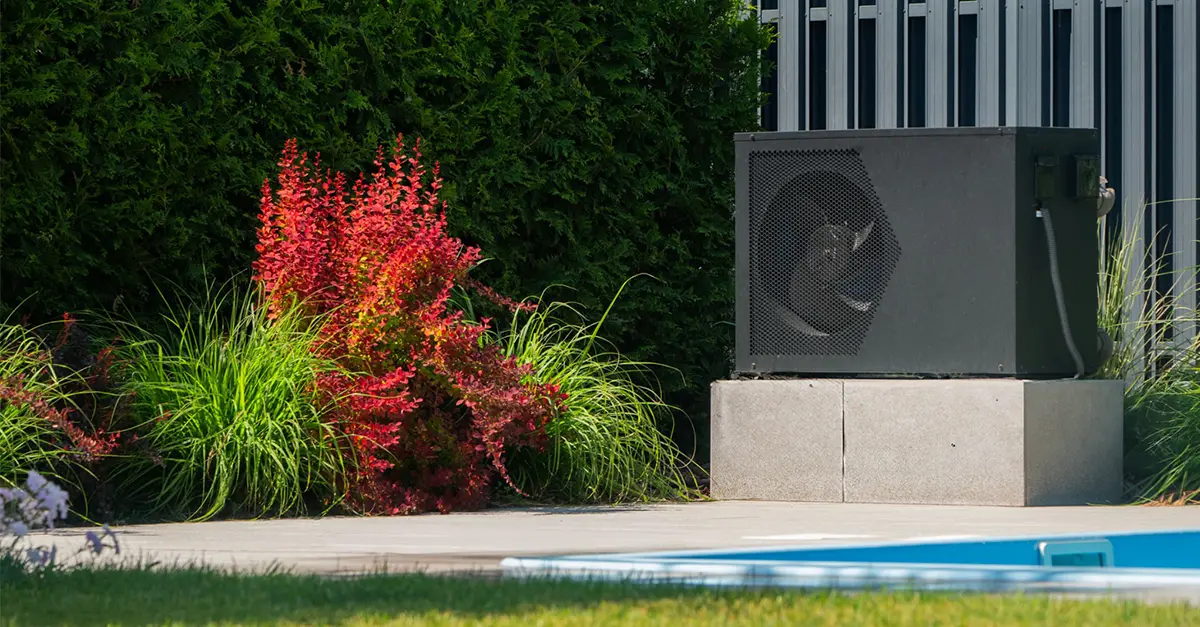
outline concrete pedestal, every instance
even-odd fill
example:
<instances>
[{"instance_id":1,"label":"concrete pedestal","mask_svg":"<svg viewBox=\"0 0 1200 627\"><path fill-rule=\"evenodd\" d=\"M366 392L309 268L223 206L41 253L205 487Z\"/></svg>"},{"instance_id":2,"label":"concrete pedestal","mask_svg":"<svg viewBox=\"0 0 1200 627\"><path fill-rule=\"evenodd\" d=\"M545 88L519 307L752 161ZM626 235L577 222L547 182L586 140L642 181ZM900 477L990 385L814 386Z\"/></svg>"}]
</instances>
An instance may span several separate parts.
<instances>
[{"instance_id":1,"label":"concrete pedestal","mask_svg":"<svg viewBox=\"0 0 1200 627\"><path fill-rule=\"evenodd\" d=\"M803 379L758 381L718 381L712 387L711 493L717 499L841 502L986 505L1073 505L1117 502L1122 492L1123 425L1122 381L1061 380L1041 381L1006 379L917 380Z\"/></svg>"}]
</instances>

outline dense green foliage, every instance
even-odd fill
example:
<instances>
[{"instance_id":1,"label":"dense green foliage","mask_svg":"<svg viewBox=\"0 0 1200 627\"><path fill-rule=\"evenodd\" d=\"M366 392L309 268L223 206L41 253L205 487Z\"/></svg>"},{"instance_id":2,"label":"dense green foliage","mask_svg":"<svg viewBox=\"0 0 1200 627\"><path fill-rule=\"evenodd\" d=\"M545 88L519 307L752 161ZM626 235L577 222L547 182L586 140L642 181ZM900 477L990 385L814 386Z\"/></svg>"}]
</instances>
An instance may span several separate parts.
<instances>
[{"instance_id":1,"label":"dense green foliage","mask_svg":"<svg viewBox=\"0 0 1200 627\"><path fill-rule=\"evenodd\" d=\"M684 369L694 397L703 398L709 380L726 372L732 301L732 133L756 126L756 54L767 37L739 0L591 1L513 0L311 0L281 3L163 0L110 3L93 0L3 0L0 114L5 121L2 142L2 305L12 307L25 298L35 318L119 303L140 319L156 320L152 281L170 280L197 290L207 270L219 279L246 268L252 255L257 192L287 137L320 152L326 166L361 171L398 132L423 137L428 154L441 161L453 230L491 257L482 277L516 297L535 293L557 281L603 299L631 274L649 271L664 282L636 284L606 326L621 349Z\"/></svg>"}]
</instances>

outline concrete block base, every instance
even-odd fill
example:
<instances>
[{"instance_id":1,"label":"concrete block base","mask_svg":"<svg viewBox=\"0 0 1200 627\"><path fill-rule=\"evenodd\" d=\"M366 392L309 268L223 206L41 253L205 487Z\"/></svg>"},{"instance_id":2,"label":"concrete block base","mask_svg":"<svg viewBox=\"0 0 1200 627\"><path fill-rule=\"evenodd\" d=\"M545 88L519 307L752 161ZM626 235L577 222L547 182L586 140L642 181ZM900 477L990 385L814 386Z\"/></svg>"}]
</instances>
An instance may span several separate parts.
<instances>
[{"instance_id":1,"label":"concrete block base","mask_svg":"<svg viewBox=\"0 0 1200 627\"><path fill-rule=\"evenodd\" d=\"M862 379L800 379L760 381L718 381L712 387L711 450L711 493L717 499L1022 506L1116 503L1122 492L1123 425L1122 381L985 379L938 380Z\"/></svg>"}]
</instances>

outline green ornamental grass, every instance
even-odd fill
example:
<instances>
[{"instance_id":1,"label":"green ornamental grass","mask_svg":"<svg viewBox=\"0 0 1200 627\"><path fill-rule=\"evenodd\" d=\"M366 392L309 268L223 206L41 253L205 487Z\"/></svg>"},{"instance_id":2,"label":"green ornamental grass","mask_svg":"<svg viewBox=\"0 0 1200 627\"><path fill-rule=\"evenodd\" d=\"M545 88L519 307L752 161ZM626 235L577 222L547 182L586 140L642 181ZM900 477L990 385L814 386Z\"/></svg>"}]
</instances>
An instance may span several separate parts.
<instances>
[{"instance_id":1,"label":"green ornamental grass","mask_svg":"<svg viewBox=\"0 0 1200 627\"><path fill-rule=\"evenodd\" d=\"M547 425L548 444L545 452L520 454L512 472L516 483L535 497L574 502L615 502L694 497L677 466L685 458L673 440L660 429L675 410L662 400L653 379L653 364L628 360L599 334L622 291L618 291L602 317L594 323L587 323L577 307L567 302L544 302L532 313L517 312L508 328L496 338L505 354L531 366L537 381L556 384L566 396L564 411Z\"/></svg>"},{"instance_id":2,"label":"green ornamental grass","mask_svg":"<svg viewBox=\"0 0 1200 627\"><path fill-rule=\"evenodd\" d=\"M133 338L122 355L128 362L127 391L133 395L133 407L143 444L150 453L129 459L120 472L121 492L150 506L150 510L202 520L228 512L252 515L295 513L304 508L306 495L328 497L343 468L336 430L324 420L329 405L314 396L315 379L336 370L336 364L313 353L318 337L316 323L293 310L271 320L257 304L254 291L221 290L198 307L173 309L166 317L172 332L162 337L134 327L127 329Z\"/></svg>"},{"instance_id":3,"label":"green ornamental grass","mask_svg":"<svg viewBox=\"0 0 1200 627\"><path fill-rule=\"evenodd\" d=\"M1100 226L1101 241L1107 244L1102 253L1099 292L1099 326L1113 338L1114 355L1096 376L1125 380L1126 452L1125 469L1136 499L1143 502L1170 500L1189 502L1200 501L1200 334L1187 341L1187 329L1198 323L1197 312L1184 308L1178 296L1185 279L1197 277L1197 267L1177 269L1169 289L1158 295L1156 287L1165 284L1168 270L1165 263L1155 263L1152 249L1138 257L1139 232L1132 228L1110 239L1102 222Z\"/></svg>"}]
</instances>

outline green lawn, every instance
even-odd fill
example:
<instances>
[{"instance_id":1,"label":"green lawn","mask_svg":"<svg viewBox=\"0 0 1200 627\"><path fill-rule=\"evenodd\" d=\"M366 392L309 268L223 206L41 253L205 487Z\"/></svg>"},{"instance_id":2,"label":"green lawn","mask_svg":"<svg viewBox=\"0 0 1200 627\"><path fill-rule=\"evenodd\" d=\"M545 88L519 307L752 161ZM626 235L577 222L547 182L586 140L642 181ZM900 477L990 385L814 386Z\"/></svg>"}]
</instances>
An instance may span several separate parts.
<instances>
[{"instance_id":1,"label":"green lawn","mask_svg":"<svg viewBox=\"0 0 1200 627\"><path fill-rule=\"evenodd\" d=\"M498 625L528 627L543 625L721 625L1089 625L1200 625L1200 610L1186 607L1100 601L1059 601L1041 597L1010 597L915 594L846 594L763 591L717 591L617 584L525 582L441 578L411 575L332 579L287 575L237 576L205 571L87 570L0 581L0 614L5 625L314 625Z\"/></svg>"}]
</instances>

